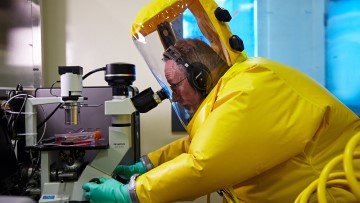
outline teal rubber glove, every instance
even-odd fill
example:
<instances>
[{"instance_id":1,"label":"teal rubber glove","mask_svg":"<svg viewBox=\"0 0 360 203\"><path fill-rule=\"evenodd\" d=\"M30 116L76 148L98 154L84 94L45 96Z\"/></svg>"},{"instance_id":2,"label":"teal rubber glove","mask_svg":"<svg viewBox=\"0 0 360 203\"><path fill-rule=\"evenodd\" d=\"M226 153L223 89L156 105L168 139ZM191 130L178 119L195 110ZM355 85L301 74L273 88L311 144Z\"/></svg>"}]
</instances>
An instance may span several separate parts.
<instances>
[{"instance_id":1,"label":"teal rubber glove","mask_svg":"<svg viewBox=\"0 0 360 203\"><path fill-rule=\"evenodd\" d=\"M85 190L85 192L84 197L90 201L92 203L131 203L129 192L127 184L123 184L113 179L108 179L101 177L99 177L100 183L89 182L82 185L83 190Z\"/></svg>"},{"instance_id":2,"label":"teal rubber glove","mask_svg":"<svg viewBox=\"0 0 360 203\"><path fill-rule=\"evenodd\" d=\"M141 175L142 174L146 172L147 172L147 168L145 166L142 161L140 161L132 165L119 165L115 168L114 173L128 180L129 180L132 175L137 174Z\"/></svg>"}]
</instances>

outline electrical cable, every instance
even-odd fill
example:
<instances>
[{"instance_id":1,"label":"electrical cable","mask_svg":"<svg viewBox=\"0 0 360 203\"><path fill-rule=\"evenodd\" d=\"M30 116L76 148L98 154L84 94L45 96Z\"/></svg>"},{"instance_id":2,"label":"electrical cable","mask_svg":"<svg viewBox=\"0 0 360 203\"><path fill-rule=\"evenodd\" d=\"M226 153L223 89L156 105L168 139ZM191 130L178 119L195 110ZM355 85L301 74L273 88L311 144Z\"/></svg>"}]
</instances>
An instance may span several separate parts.
<instances>
[{"instance_id":1,"label":"electrical cable","mask_svg":"<svg viewBox=\"0 0 360 203\"><path fill-rule=\"evenodd\" d=\"M28 97L33 97L33 96L26 94L17 94L13 96L12 96L14 92L13 93L9 93L9 96L11 96L3 105L2 109L4 109L5 115L5 117L7 121L7 126L8 132L14 132L16 122L21 114L27 114L24 112L22 112L25 106ZM8 108L11 109L11 107L10 102L14 99L19 97L25 97L21 107L17 112L9 110L7 110ZM15 137L12 137L13 140L16 140L16 134L15 136L14 133L10 133ZM10 116L6 115L9 114L10 114ZM16 117L13 116L16 115Z\"/></svg>"},{"instance_id":2,"label":"electrical cable","mask_svg":"<svg viewBox=\"0 0 360 203\"><path fill-rule=\"evenodd\" d=\"M91 71L86 74L82 77L83 81L85 79L92 74L96 72L103 71L105 70L105 67L101 67L103 68L98 68Z\"/></svg>"},{"instance_id":3,"label":"electrical cable","mask_svg":"<svg viewBox=\"0 0 360 203\"><path fill-rule=\"evenodd\" d=\"M58 106L56 106L54 110L46 117L45 118L44 120L40 122L41 123L37 125L37 130L39 130L51 117L60 107L61 106L61 102ZM52 92L52 88L53 90L54 86L56 83L60 83L60 81L56 81L51 85L50 90L50 94L55 97L59 97L58 96L53 94ZM45 131L45 129L43 133L44 135ZM44 113L44 110L43 111Z\"/></svg>"},{"instance_id":4,"label":"electrical cable","mask_svg":"<svg viewBox=\"0 0 360 203\"><path fill-rule=\"evenodd\" d=\"M52 92L52 88L53 89L55 84L58 83L60 83L60 81L56 81L51 85L50 90L50 94L53 96L58 97L58 96L53 94Z\"/></svg>"},{"instance_id":5,"label":"electrical cable","mask_svg":"<svg viewBox=\"0 0 360 203\"><path fill-rule=\"evenodd\" d=\"M24 112L25 107L29 97L33 97L34 96L24 93L21 85L18 85L15 90L10 91L8 94L8 98L1 106L4 111L4 117L7 121L8 133L6 134L10 133L14 136L12 138L12 150L15 151L17 146L18 141L17 136L22 135L27 135L26 133L24 134L16 132L17 126L21 115L32 114L32 113ZM40 165L40 151L35 152L30 149L28 154L31 162L31 165L35 166L27 179L32 179L38 170ZM16 179L18 180L13 180L17 185L18 188L23 188L21 194L25 195L28 185L21 181L23 179ZM14 111L15 105L19 105L19 102L13 102L13 100L17 99L21 99L21 104L20 108L16 111Z\"/></svg>"},{"instance_id":6,"label":"electrical cable","mask_svg":"<svg viewBox=\"0 0 360 203\"><path fill-rule=\"evenodd\" d=\"M44 128L41 136L38 141L38 144L41 143L44 137L46 130L47 125L46 124L46 120L43 125L44 125ZM45 113L44 109L42 105L40 106L42 110L44 116L47 117L46 115L46 111Z\"/></svg>"},{"instance_id":7,"label":"electrical cable","mask_svg":"<svg viewBox=\"0 0 360 203\"><path fill-rule=\"evenodd\" d=\"M44 124L45 123L49 120L56 111L61 107L62 103L59 103L53 111L42 121L37 125L37 130L41 128Z\"/></svg>"},{"instance_id":8,"label":"electrical cable","mask_svg":"<svg viewBox=\"0 0 360 203\"><path fill-rule=\"evenodd\" d=\"M17 115L16 116L15 120L17 123L18 118L21 114L21 113L23 110L25 106L25 104L28 98L28 94L26 94L24 100L20 109Z\"/></svg>"},{"instance_id":9,"label":"electrical cable","mask_svg":"<svg viewBox=\"0 0 360 203\"><path fill-rule=\"evenodd\" d=\"M46 120L41 121L41 122L37 127L37 129L40 129L48 119L50 119L57 110L61 107L61 102L45 119ZM82 78L83 80L85 79L92 74L100 71L104 71L105 69L105 67L101 67L103 68L98 68L89 72L90 73L85 74ZM52 90L54 85L59 82L61 81L57 81L53 83L50 89L50 94L57 97L57 95L52 94Z\"/></svg>"}]
</instances>

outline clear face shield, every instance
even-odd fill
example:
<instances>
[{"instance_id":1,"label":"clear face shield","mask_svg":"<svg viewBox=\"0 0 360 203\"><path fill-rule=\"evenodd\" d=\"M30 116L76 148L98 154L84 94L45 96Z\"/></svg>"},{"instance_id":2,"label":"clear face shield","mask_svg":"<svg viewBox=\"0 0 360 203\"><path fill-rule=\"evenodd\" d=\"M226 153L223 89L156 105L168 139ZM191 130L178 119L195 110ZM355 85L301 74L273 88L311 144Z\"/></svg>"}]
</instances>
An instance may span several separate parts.
<instances>
[{"instance_id":1,"label":"clear face shield","mask_svg":"<svg viewBox=\"0 0 360 203\"><path fill-rule=\"evenodd\" d=\"M209 16L208 12L213 15L214 11L207 11L207 9L217 8L216 3L208 0L203 4L209 5L210 7L204 7L200 1L154 0L140 11L133 25L132 32L134 43L146 62L151 71L161 86L166 92L171 102L173 108L185 128L195 112L189 110L189 106L178 100L174 91L174 84L169 84L169 74L165 74L165 67L166 61L171 60L178 66L185 70L186 80L196 92L200 93L204 99L221 77L228 69L237 57L241 55L241 51L234 50L229 52L230 46L228 39L233 36L226 24L217 20L215 16ZM181 42L182 40L191 38L189 34L183 35L188 32L184 29L184 25L187 25L191 23L191 30L198 34L192 37L198 40L187 42ZM221 35L219 35L219 30L223 29ZM220 25L213 25L214 21ZM226 41L221 39L226 37Z\"/></svg>"},{"instance_id":2,"label":"clear face shield","mask_svg":"<svg viewBox=\"0 0 360 203\"><path fill-rule=\"evenodd\" d=\"M181 55L171 43L168 48L164 47L162 41L159 37L158 32L153 32L145 37L139 35L139 39L134 40L136 46L140 52L147 64L153 74L160 85L166 92L171 103L172 107L174 111L177 115L183 126L186 127L192 116L186 107L181 105L179 102L174 101L173 96L173 91L172 84L169 84L168 80L165 75L165 60L170 60L179 61L176 63L184 62L183 64L187 63L181 60L184 58ZM183 82L182 80L178 82Z\"/></svg>"}]
</instances>

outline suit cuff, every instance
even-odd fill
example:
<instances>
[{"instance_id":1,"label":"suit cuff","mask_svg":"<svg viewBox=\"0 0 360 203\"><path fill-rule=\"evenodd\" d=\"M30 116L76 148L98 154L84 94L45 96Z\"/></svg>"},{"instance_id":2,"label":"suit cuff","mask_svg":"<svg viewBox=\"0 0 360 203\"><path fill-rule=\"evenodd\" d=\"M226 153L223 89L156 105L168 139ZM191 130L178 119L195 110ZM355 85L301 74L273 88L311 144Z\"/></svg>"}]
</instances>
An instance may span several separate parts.
<instances>
[{"instance_id":1,"label":"suit cuff","mask_svg":"<svg viewBox=\"0 0 360 203\"><path fill-rule=\"evenodd\" d=\"M154 167L147 155L143 155L145 156L140 157L140 161L143 163L147 170L148 171L154 168Z\"/></svg>"},{"instance_id":2,"label":"suit cuff","mask_svg":"<svg viewBox=\"0 0 360 203\"><path fill-rule=\"evenodd\" d=\"M134 203L140 203L137 196L136 191L136 181L135 183L136 178L140 175L138 174L134 174L133 177L132 175L128 184L129 193L131 202Z\"/></svg>"}]
</instances>

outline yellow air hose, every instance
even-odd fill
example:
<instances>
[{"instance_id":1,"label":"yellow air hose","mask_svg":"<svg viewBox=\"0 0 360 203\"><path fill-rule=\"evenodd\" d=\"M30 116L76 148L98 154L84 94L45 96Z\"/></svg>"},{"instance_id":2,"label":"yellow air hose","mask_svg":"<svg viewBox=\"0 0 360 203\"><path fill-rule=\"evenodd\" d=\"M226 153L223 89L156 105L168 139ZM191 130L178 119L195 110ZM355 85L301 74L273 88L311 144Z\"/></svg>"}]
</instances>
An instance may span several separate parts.
<instances>
[{"instance_id":1,"label":"yellow air hose","mask_svg":"<svg viewBox=\"0 0 360 203\"><path fill-rule=\"evenodd\" d=\"M319 203L327 203L326 194L327 193L326 188L333 187L338 187L347 190L353 194L360 201L360 185L359 181L360 179L359 175L356 176L353 161L355 159L360 159L360 152L354 152L357 145L360 139L360 133L358 133L350 139L346 146L343 154L339 155L331 160L323 169L318 179L314 181L306 188L302 191L296 199L294 203L308 203L312 195L317 191L317 198ZM335 172L331 173L334 167L341 163L342 161L344 172Z\"/></svg>"}]
</instances>

